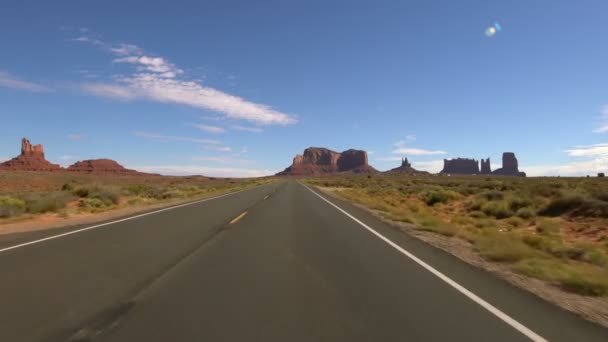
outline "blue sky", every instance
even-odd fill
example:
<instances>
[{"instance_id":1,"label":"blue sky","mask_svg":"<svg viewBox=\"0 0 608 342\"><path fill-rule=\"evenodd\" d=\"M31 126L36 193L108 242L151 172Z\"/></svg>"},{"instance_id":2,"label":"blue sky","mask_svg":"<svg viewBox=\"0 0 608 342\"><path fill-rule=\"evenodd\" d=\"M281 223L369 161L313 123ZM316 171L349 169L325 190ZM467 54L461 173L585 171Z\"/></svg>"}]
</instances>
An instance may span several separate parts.
<instances>
[{"instance_id":1,"label":"blue sky","mask_svg":"<svg viewBox=\"0 0 608 342\"><path fill-rule=\"evenodd\" d=\"M558 1L419 1L128 1L111 3L74 1L5 1L0 4L0 160L18 154L20 137L27 136L35 143L43 143L49 160L68 166L76 160L107 157L139 170L178 174L199 173L217 176L254 176L274 173L289 165L293 156L309 146L323 146L339 151L351 148L368 150L370 163L382 171L396 166L404 154L420 169L440 171L443 157L492 158L493 169L499 167L502 151L515 151L522 169L532 175L584 175L608 170L608 48L607 1ZM484 32L496 22L503 28L490 38Z\"/></svg>"}]
</instances>

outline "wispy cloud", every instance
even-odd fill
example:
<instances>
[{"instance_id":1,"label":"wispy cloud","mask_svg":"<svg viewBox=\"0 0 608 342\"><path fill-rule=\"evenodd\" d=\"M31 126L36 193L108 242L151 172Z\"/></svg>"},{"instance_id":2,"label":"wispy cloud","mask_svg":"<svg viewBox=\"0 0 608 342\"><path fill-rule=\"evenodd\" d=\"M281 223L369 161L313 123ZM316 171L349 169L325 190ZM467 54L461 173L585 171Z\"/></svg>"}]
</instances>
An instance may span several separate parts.
<instances>
[{"instance_id":1,"label":"wispy cloud","mask_svg":"<svg viewBox=\"0 0 608 342\"><path fill-rule=\"evenodd\" d=\"M0 71L0 87L4 87L9 88L33 92L49 92L53 90L48 87L43 85L22 80L13 76L7 72Z\"/></svg>"},{"instance_id":2,"label":"wispy cloud","mask_svg":"<svg viewBox=\"0 0 608 342\"><path fill-rule=\"evenodd\" d=\"M212 167L193 165L163 165L141 166L129 165L128 167L139 171L153 173L159 173L165 175L202 175L214 177L229 177L233 178L248 177L261 177L275 174L277 170L240 168L222 167Z\"/></svg>"},{"instance_id":3,"label":"wispy cloud","mask_svg":"<svg viewBox=\"0 0 608 342\"><path fill-rule=\"evenodd\" d=\"M230 128L237 131L244 131L256 133L260 133L263 132L263 129L259 127L250 127L244 126L234 125L230 127Z\"/></svg>"},{"instance_id":4,"label":"wispy cloud","mask_svg":"<svg viewBox=\"0 0 608 342\"><path fill-rule=\"evenodd\" d=\"M377 157L379 158L375 158L374 160L382 162L386 162L401 161L402 159L402 157Z\"/></svg>"},{"instance_id":5,"label":"wispy cloud","mask_svg":"<svg viewBox=\"0 0 608 342\"><path fill-rule=\"evenodd\" d=\"M134 100L137 96L132 92L128 89L122 86L109 84L95 83L86 83L81 86L82 90L90 94L103 97L118 99L123 100Z\"/></svg>"},{"instance_id":6,"label":"wispy cloud","mask_svg":"<svg viewBox=\"0 0 608 342\"><path fill-rule=\"evenodd\" d=\"M600 126L592 132L597 133L607 133L608 131L608 105L604 105L602 109L600 115Z\"/></svg>"},{"instance_id":7,"label":"wispy cloud","mask_svg":"<svg viewBox=\"0 0 608 342\"><path fill-rule=\"evenodd\" d=\"M199 124L195 124L194 127L209 133L215 133L213 134L224 133L225 131L225 129L221 127L208 125Z\"/></svg>"},{"instance_id":8,"label":"wispy cloud","mask_svg":"<svg viewBox=\"0 0 608 342\"><path fill-rule=\"evenodd\" d=\"M84 138L86 136L83 134L68 134L67 137L68 139L73 140L80 140Z\"/></svg>"},{"instance_id":9,"label":"wispy cloud","mask_svg":"<svg viewBox=\"0 0 608 342\"><path fill-rule=\"evenodd\" d=\"M226 146L204 146L205 151L206 150L220 152L230 152L232 149L230 147Z\"/></svg>"},{"instance_id":10,"label":"wispy cloud","mask_svg":"<svg viewBox=\"0 0 608 342\"><path fill-rule=\"evenodd\" d=\"M575 146L575 148L566 150L565 151L569 156L578 157L585 157L604 156L608 156L608 143L603 143L601 144L597 144L585 146Z\"/></svg>"},{"instance_id":11,"label":"wispy cloud","mask_svg":"<svg viewBox=\"0 0 608 342\"><path fill-rule=\"evenodd\" d=\"M100 45L106 50L120 57L114 60L115 63L126 63L135 65L135 72L124 76L115 75L116 82L110 83L83 84L82 90L94 95L125 100L140 98L163 103L175 103L218 112L230 119L251 121L261 125L285 125L294 124L298 121L291 115L278 111L267 105L252 102L237 96L229 94L213 88L205 86L197 80L189 80L182 77L184 71L162 57L145 55L143 50L135 45L127 44L110 45L86 36L82 36L72 40Z\"/></svg>"},{"instance_id":12,"label":"wispy cloud","mask_svg":"<svg viewBox=\"0 0 608 342\"><path fill-rule=\"evenodd\" d=\"M177 141L183 141L201 144L207 145L208 144L214 145L221 144L221 142L217 140L205 139L201 139L188 137L168 135L144 132L134 132L133 134L138 137L164 142Z\"/></svg>"},{"instance_id":13,"label":"wispy cloud","mask_svg":"<svg viewBox=\"0 0 608 342\"><path fill-rule=\"evenodd\" d=\"M418 155L416 156L425 155L435 155L446 154L447 152L439 150L428 150L424 149L416 148L401 147L392 151L391 153L395 154L406 155Z\"/></svg>"},{"instance_id":14,"label":"wispy cloud","mask_svg":"<svg viewBox=\"0 0 608 342\"><path fill-rule=\"evenodd\" d=\"M255 163L251 160L233 157L225 156L196 156L191 158L193 161L197 161L210 162L226 164L251 164Z\"/></svg>"},{"instance_id":15,"label":"wispy cloud","mask_svg":"<svg viewBox=\"0 0 608 342\"><path fill-rule=\"evenodd\" d=\"M536 165L523 167L528 176L577 176L594 175L600 172L605 172L608 168L608 157L600 157L589 160L560 164Z\"/></svg>"}]
</instances>

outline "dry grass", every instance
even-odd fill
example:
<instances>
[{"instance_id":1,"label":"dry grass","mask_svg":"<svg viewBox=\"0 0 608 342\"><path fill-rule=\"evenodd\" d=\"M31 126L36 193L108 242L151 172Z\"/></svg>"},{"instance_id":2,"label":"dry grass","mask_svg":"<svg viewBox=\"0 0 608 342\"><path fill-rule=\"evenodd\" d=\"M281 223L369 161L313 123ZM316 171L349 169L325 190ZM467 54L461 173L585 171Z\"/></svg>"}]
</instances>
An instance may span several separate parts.
<instances>
[{"instance_id":1,"label":"dry grass","mask_svg":"<svg viewBox=\"0 0 608 342\"><path fill-rule=\"evenodd\" d=\"M383 217L396 221L413 223L417 229L434 232L446 236L454 236L471 242L476 252L487 260L505 264L517 273L544 280L566 291L589 296L608 296L608 181L604 178L547 178L461 177L395 175L390 176L380 175L368 176L345 175L332 177L306 179L309 184L331 189L340 197L378 211Z\"/></svg>"},{"instance_id":2,"label":"dry grass","mask_svg":"<svg viewBox=\"0 0 608 342\"><path fill-rule=\"evenodd\" d=\"M192 199L205 197L258 185L272 181L270 178L242 179L211 178L194 176L185 177L140 176L78 175L62 173L10 172L0 172L0 224L37 217L36 215L46 213L56 213L64 217L77 213L93 213L134 206L152 205L178 199Z\"/></svg>"}]
</instances>

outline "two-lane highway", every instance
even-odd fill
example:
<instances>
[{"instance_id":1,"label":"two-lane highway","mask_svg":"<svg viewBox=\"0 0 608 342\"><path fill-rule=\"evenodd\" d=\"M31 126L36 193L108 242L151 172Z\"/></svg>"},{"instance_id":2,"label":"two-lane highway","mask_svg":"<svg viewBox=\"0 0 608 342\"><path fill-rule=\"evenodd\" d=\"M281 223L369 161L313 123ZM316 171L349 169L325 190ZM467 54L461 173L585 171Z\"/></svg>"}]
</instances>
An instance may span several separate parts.
<instances>
[{"instance_id":1,"label":"two-lane highway","mask_svg":"<svg viewBox=\"0 0 608 342\"><path fill-rule=\"evenodd\" d=\"M0 252L0 270L3 275L0 285L0 341L393 341L397 340L412 341L608 341L608 331L566 312L388 226L349 204L321 196L293 180L262 186L220 198L160 212Z\"/></svg>"}]
</instances>

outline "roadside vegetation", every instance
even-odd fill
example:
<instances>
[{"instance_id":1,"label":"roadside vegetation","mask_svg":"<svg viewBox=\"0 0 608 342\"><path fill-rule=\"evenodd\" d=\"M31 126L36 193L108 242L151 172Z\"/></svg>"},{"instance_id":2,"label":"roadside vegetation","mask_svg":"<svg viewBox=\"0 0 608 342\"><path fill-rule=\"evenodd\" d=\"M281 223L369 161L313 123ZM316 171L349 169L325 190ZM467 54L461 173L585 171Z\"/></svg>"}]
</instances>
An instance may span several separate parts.
<instances>
[{"instance_id":1,"label":"roadside vegetation","mask_svg":"<svg viewBox=\"0 0 608 342\"><path fill-rule=\"evenodd\" d=\"M346 176L306 179L307 183L332 192L338 196L376 211L385 218L395 221L411 223L413 228L432 232L469 241L477 253L488 260L506 264L517 273L544 280L569 292L590 296L608 296L608 181L604 178L518 178L498 177L396 176L375 175L371 176L350 175Z\"/></svg>"},{"instance_id":2,"label":"roadside vegetation","mask_svg":"<svg viewBox=\"0 0 608 342\"><path fill-rule=\"evenodd\" d=\"M204 177L116 176L74 175L55 173L12 172L0 172L0 224L24 220L46 213L55 214L64 217L86 213L94 213L121 208L149 205L182 200L190 200L207 197L271 182L270 178L248 179L210 178Z\"/></svg>"}]
</instances>

